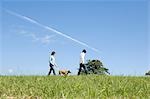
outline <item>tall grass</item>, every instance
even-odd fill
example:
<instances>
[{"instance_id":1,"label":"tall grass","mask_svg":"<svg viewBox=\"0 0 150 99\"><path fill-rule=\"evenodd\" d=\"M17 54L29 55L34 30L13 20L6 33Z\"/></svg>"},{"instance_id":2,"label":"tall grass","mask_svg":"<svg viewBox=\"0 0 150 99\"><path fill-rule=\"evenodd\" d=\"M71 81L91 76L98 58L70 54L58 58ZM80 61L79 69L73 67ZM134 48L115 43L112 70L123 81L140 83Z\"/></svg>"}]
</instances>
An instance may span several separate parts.
<instances>
[{"instance_id":1,"label":"tall grass","mask_svg":"<svg viewBox=\"0 0 150 99\"><path fill-rule=\"evenodd\" d=\"M20 99L24 98L25 99L61 99L108 99L125 99L150 99L150 77L140 77L120 76L103 76L93 75L90 75L86 76L70 76L66 77L58 76L0 76L0 96L1 98L5 98Z\"/></svg>"}]
</instances>

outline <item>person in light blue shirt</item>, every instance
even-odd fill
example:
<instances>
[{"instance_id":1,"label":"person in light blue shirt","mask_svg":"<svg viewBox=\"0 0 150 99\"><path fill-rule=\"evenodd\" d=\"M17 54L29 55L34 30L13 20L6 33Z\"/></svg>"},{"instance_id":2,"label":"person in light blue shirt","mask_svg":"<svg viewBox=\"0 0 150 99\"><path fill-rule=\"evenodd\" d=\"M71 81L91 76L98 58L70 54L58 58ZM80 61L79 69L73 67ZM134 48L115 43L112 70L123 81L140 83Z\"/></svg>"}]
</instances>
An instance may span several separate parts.
<instances>
[{"instance_id":1,"label":"person in light blue shirt","mask_svg":"<svg viewBox=\"0 0 150 99\"><path fill-rule=\"evenodd\" d=\"M56 75L54 68L54 66L57 67L57 65L55 61L55 57L54 57L56 53L57 52L53 51L52 52L49 58L49 63L50 69L48 75L50 75L53 70L53 74Z\"/></svg>"}]
</instances>

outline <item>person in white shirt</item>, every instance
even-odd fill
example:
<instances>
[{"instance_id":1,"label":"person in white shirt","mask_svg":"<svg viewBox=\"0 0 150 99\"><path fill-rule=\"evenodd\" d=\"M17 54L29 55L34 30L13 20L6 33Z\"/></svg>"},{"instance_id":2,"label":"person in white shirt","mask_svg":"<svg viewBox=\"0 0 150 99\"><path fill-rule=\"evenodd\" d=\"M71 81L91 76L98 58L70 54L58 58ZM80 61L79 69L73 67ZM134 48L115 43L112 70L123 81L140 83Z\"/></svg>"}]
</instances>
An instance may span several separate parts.
<instances>
[{"instance_id":1,"label":"person in white shirt","mask_svg":"<svg viewBox=\"0 0 150 99\"><path fill-rule=\"evenodd\" d=\"M81 52L80 57L80 64L78 65L80 65L78 73L79 76L82 69L82 67L87 75L87 71L85 65L84 66L85 62L84 64L86 51L85 49Z\"/></svg>"},{"instance_id":2,"label":"person in white shirt","mask_svg":"<svg viewBox=\"0 0 150 99\"><path fill-rule=\"evenodd\" d=\"M48 75L52 74L51 73L52 70L53 72L53 74L56 75L54 68L54 66L57 67L55 60L55 57L54 56L56 52L54 51L53 50L49 58L49 63L50 69Z\"/></svg>"}]
</instances>

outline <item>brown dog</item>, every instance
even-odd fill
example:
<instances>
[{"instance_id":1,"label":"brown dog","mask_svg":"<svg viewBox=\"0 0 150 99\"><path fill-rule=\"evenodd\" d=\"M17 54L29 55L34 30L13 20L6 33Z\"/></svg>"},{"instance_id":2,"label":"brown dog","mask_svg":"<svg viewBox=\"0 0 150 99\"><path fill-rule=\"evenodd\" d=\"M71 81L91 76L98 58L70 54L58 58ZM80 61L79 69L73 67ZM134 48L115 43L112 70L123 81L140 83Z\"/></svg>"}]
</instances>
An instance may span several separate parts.
<instances>
[{"instance_id":1,"label":"brown dog","mask_svg":"<svg viewBox=\"0 0 150 99\"><path fill-rule=\"evenodd\" d=\"M60 70L59 73L59 75L64 76L66 76L70 73L72 72L69 70Z\"/></svg>"}]
</instances>

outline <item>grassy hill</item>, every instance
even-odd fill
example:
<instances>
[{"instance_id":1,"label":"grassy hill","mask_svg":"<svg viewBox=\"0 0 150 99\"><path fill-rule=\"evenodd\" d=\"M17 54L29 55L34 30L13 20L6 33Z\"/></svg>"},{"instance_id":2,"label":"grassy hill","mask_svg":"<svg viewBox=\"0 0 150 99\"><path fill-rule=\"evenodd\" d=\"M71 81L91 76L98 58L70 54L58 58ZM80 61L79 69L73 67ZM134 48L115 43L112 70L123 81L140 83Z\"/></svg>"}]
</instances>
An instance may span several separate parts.
<instances>
[{"instance_id":1,"label":"grassy hill","mask_svg":"<svg viewBox=\"0 0 150 99\"><path fill-rule=\"evenodd\" d=\"M17 99L68 99L116 99L123 99L121 98L128 99L150 99L150 77L140 77L120 76L103 76L93 75L90 75L86 76L70 76L66 77L58 76L0 76L0 98Z\"/></svg>"}]
</instances>

